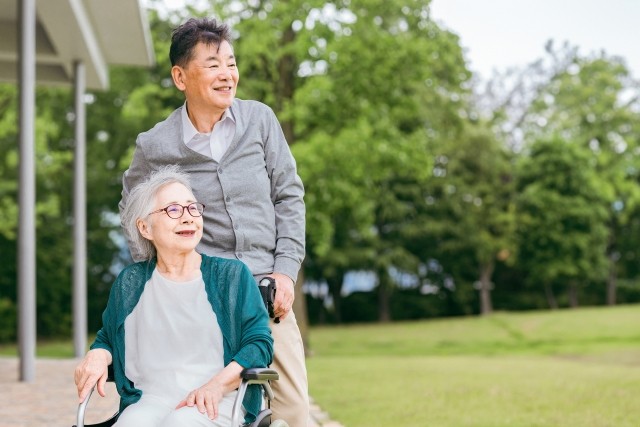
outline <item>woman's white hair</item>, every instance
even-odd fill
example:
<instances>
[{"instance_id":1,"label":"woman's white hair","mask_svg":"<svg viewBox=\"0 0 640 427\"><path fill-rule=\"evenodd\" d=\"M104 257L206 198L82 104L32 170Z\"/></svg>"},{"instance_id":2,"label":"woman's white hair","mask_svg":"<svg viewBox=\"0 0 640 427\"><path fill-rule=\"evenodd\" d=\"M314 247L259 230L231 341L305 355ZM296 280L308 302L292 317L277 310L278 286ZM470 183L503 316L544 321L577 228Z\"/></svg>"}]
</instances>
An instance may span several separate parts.
<instances>
[{"instance_id":1,"label":"woman's white hair","mask_svg":"<svg viewBox=\"0 0 640 427\"><path fill-rule=\"evenodd\" d=\"M129 195L121 217L121 222L125 232L129 239L131 252L137 257L148 260L156 256L156 248L151 241L142 236L138 228L137 223L138 219L145 219L149 214L155 205L157 193L165 186L174 183L179 183L183 185L192 192L188 175L180 170L181 169L176 165L165 166L150 174L147 179L133 188ZM151 227L151 221L147 222Z\"/></svg>"}]
</instances>

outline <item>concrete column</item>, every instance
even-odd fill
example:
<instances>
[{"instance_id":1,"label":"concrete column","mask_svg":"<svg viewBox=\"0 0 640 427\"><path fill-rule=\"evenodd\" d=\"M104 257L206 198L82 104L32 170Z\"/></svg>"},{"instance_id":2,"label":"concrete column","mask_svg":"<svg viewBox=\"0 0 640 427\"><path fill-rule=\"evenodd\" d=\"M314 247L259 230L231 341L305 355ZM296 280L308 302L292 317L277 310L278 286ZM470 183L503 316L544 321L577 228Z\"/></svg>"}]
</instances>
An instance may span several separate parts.
<instances>
[{"instance_id":1,"label":"concrete column","mask_svg":"<svg viewBox=\"0 0 640 427\"><path fill-rule=\"evenodd\" d=\"M78 61L74 64L75 74L74 84L75 98L75 147L73 187L74 201L74 255L73 278L73 307L74 353L76 357L81 357L86 353L87 337L87 251L86 200L86 114L84 100L86 82L84 62Z\"/></svg>"},{"instance_id":2,"label":"concrete column","mask_svg":"<svg viewBox=\"0 0 640 427\"><path fill-rule=\"evenodd\" d=\"M20 381L31 382L35 381L36 316L36 255L35 222L35 104L35 35L36 15L35 0L20 0L19 5L19 15L20 29L18 50L19 54L19 159L19 208L18 263L18 309L19 313L18 324L20 367Z\"/></svg>"}]
</instances>

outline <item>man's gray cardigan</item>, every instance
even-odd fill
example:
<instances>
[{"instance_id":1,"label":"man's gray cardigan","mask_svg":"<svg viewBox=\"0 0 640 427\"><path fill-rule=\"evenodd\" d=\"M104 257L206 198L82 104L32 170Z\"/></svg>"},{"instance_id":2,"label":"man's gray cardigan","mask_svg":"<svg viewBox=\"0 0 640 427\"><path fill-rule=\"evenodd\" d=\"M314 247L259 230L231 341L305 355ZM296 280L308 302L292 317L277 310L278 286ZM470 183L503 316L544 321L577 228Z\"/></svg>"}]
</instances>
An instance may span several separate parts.
<instances>
[{"instance_id":1,"label":"man's gray cardigan","mask_svg":"<svg viewBox=\"0 0 640 427\"><path fill-rule=\"evenodd\" d=\"M304 188L296 170L296 165L276 116L269 107L259 102L235 99L230 108L236 123L235 135L229 148L219 162L192 150L184 145L180 106L165 120L138 136L132 162L123 176L122 198L119 205L121 214L130 190L145 179L152 172L165 165L176 164L189 175L194 194L199 202L206 206L204 213L204 234L197 251L213 256L238 259L244 262L255 276L275 272L287 275L295 282L305 253L305 221ZM129 243L134 260L140 260L138 256Z\"/></svg>"}]
</instances>

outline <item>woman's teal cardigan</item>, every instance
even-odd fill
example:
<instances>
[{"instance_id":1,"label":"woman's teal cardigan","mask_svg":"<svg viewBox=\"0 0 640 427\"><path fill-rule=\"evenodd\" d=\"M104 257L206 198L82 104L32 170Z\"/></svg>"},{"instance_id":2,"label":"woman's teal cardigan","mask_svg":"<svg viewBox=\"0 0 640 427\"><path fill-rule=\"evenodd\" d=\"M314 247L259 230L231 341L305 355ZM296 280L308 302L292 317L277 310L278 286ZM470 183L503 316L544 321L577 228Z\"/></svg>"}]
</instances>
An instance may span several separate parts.
<instances>
[{"instance_id":1,"label":"woman's teal cardigan","mask_svg":"<svg viewBox=\"0 0 640 427\"><path fill-rule=\"evenodd\" d=\"M225 366L234 360L245 368L266 367L271 363L273 354L273 341L269 327L268 315L261 297L256 283L248 268L240 261L207 256L203 254L201 266L202 275L208 299L216 316L223 335L224 359ZM131 264L122 271L112 286L107 306L102 317L103 325L90 349L105 349L111 352L115 383L120 397L120 411L139 400L142 394L125 375L125 319L132 312L140 297L156 266L156 259ZM246 422L252 422L260 409L261 396L259 386L249 386L243 405L247 411Z\"/></svg>"}]
</instances>

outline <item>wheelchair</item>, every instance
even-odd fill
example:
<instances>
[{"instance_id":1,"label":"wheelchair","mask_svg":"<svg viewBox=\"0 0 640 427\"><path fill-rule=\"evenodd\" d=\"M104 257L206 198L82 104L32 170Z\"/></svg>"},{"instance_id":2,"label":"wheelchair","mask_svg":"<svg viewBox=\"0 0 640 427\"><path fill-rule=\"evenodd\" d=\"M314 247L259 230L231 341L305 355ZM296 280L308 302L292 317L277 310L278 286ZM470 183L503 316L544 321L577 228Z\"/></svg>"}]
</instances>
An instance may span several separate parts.
<instances>
[{"instance_id":1,"label":"wheelchair","mask_svg":"<svg viewBox=\"0 0 640 427\"><path fill-rule=\"evenodd\" d=\"M289 427L285 421L281 420L274 420L272 423L272 412L269 405L274 396L273 392L270 385L270 381L278 380L279 376L276 371L268 368L253 368L243 370L241 374L242 381L235 399L232 416L232 423L230 427ZM247 424L242 423L242 403L248 386L254 384L261 385L266 399L266 407L260 411L253 423ZM117 412L108 420L95 424L85 424L84 419L87 406L95 386L84 401L79 404L77 412L77 424L72 427L109 427L114 425L118 419L119 413ZM113 381L113 373L109 365L109 372L107 381Z\"/></svg>"}]
</instances>

